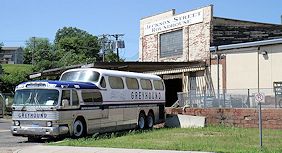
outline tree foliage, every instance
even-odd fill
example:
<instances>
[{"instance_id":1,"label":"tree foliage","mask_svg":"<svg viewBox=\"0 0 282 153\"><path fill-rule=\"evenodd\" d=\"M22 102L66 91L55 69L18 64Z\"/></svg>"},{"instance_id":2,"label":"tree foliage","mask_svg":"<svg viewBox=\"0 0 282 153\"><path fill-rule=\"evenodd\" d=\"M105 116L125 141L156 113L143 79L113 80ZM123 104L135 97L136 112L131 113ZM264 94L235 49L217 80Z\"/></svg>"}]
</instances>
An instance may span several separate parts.
<instances>
[{"instance_id":1,"label":"tree foliage","mask_svg":"<svg viewBox=\"0 0 282 153\"><path fill-rule=\"evenodd\" d=\"M85 63L95 62L99 58L99 54L100 46L97 37L92 35L85 31L77 28L71 27L65 27L63 28L58 30L56 34L54 43L58 54L57 55L61 57L59 61L62 67L63 66Z\"/></svg>"},{"instance_id":2,"label":"tree foliage","mask_svg":"<svg viewBox=\"0 0 282 153\"><path fill-rule=\"evenodd\" d=\"M0 77L0 92L9 93L14 91L16 85L17 85L20 83L28 80L28 76L32 71L32 67L28 65L9 64L4 64L6 65L2 65L3 71L2 75Z\"/></svg>"},{"instance_id":3,"label":"tree foliage","mask_svg":"<svg viewBox=\"0 0 282 153\"><path fill-rule=\"evenodd\" d=\"M28 80L27 78L29 74L28 72L20 71L16 71L15 73L5 74L0 78L1 82L4 82L1 85L1 91L5 93L9 93L14 92L15 88L16 85L20 84L20 83Z\"/></svg>"},{"instance_id":4,"label":"tree foliage","mask_svg":"<svg viewBox=\"0 0 282 153\"><path fill-rule=\"evenodd\" d=\"M25 64L34 64L34 71L40 71L57 67L58 66L58 62L54 62L58 60L55 55L56 53L54 50L54 46L51 44L47 38L41 38L35 37L37 38L31 38L27 41L26 42L26 46L24 49L24 62ZM32 63L32 59L33 59L33 63Z\"/></svg>"},{"instance_id":5,"label":"tree foliage","mask_svg":"<svg viewBox=\"0 0 282 153\"><path fill-rule=\"evenodd\" d=\"M4 72L4 71L1 64L0 65L0 78Z\"/></svg>"},{"instance_id":6,"label":"tree foliage","mask_svg":"<svg viewBox=\"0 0 282 153\"><path fill-rule=\"evenodd\" d=\"M92 63L98 61L102 61L102 56L99 52L101 48L101 42L98 37L91 34L83 30L73 27L64 27L56 32L55 39L53 44L49 42L49 40L45 38L33 37L26 41L26 46L24 49L24 64L32 64L32 60L34 67L33 71L40 71L53 68L72 65L81 64ZM106 52L105 61L118 61L116 53L114 53L112 49ZM119 61L123 61L122 59Z\"/></svg>"}]
</instances>

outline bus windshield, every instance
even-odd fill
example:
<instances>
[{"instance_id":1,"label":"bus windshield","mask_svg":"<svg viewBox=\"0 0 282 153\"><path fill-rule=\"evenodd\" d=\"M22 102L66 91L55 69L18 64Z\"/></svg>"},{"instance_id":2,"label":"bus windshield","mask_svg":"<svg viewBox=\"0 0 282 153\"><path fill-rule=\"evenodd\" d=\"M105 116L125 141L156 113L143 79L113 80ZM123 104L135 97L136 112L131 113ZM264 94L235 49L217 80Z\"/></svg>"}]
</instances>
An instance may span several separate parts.
<instances>
[{"instance_id":1,"label":"bus windshield","mask_svg":"<svg viewBox=\"0 0 282 153\"><path fill-rule=\"evenodd\" d=\"M67 72L63 74L60 80L63 81L72 81L89 82L97 82L99 78L100 74L98 72L86 70L81 70L83 71L79 70L81 71L73 71Z\"/></svg>"},{"instance_id":2,"label":"bus windshield","mask_svg":"<svg viewBox=\"0 0 282 153\"><path fill-rule=\"evenodd\" d=\"M59 92L58 90L50 89L24 89L22 90L17 90L15 94L14 101L14 105L40 105L45 106L43 105L49 106L53 106L57 105L58 102Z\"/></svg>"}]
</instances>

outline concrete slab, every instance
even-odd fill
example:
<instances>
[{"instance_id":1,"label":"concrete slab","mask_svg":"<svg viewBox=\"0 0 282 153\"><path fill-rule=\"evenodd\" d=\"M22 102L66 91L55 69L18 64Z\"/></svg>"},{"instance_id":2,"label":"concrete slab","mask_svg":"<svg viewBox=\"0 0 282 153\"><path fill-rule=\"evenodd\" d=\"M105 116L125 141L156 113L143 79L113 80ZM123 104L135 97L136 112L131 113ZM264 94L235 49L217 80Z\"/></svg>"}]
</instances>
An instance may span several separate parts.
<instances>
[{"instance_id":1,"label":"concrete slab","mask_svg":"<svg viewBox=\"0 0 282 153\"><path fill-rule=\"evenodd\" d=\"M131 152L138 153L209 153L207 152L189 151L183 151L165 150L155 150L137 149L129 149L113 148L109 148L91 147L80 147L62 146L34 146L30 147L27 147L20 150L15 151L15 153L68 153L72 152L79 153L133 153Z\"/></svg>"},{"instance_id":2,"label":"concrete slab","mask_svg":"<svg viewBox=\"0 0 282 153\"><path fill-rule=\"evenodd\" d=\"M183 115L177 114L179 115L171 115L171 116L166 118L166 121L165 126L169 127L173 127L188 128L195 128L204 127L205 125L205 117L199 116Z\"/></svg>"}]
</instances>

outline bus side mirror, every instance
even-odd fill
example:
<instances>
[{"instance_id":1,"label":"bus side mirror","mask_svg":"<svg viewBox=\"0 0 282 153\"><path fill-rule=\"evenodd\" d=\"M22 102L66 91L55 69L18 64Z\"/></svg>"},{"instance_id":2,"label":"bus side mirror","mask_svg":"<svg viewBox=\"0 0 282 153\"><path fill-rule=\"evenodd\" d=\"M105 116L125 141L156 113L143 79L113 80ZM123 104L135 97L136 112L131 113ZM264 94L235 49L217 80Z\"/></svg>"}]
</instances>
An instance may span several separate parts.
<instances>
[{"instance_id":1,"label":"bus side mirror","mask_svg":"<svg viewBox=\"0 0 282 153\"><path fill-rule=\"evenodd\" d=\"M62 102L62 106L64 107L68 107L69 105L69 100L67 99L63 99Z\"/></svg>"}]
</instances>

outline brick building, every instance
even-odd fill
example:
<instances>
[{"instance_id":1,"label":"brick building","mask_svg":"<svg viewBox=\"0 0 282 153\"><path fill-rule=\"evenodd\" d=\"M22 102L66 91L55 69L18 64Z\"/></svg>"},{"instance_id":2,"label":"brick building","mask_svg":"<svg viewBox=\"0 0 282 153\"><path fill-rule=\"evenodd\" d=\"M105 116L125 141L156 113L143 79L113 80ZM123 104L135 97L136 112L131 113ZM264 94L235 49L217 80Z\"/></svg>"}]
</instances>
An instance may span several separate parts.
<instances>
[{"instance_id":1,"label":"brick building","mask_svg":"<svg viewBox=\"0 0 282 153\"><path fill-rule=\"evenodd\" d=\"M213 5L208 6L179 14L176 14L174 9L166 12L144 18L140 20L139 58L139 62L191 62L200 61L205 62L207 67L203 69L175 71L164 71L161 73L156 71L156 74L167 77L164 78L168 93L167 97L174 97L170 99L173 101L177 99L176 92L182 92L193 91L201 94L203 90L211 92L208 94L214 94L213 79L211 79L211 69L210 65L215 64L211 58L209 47L214 46L241 43L278 38L282 38L282 25L244 21L213 16ZM175 86L179 86L176 90Z\"/></svg>"}]
</instances>

